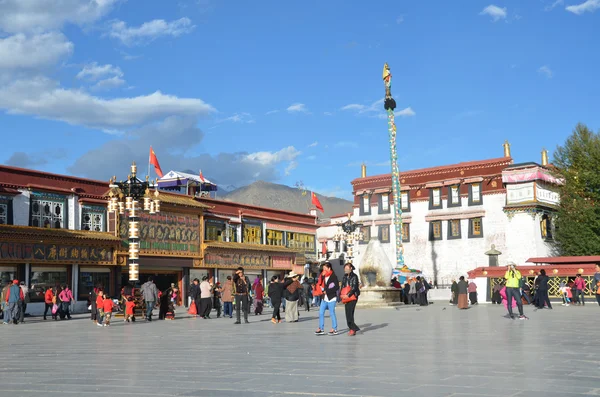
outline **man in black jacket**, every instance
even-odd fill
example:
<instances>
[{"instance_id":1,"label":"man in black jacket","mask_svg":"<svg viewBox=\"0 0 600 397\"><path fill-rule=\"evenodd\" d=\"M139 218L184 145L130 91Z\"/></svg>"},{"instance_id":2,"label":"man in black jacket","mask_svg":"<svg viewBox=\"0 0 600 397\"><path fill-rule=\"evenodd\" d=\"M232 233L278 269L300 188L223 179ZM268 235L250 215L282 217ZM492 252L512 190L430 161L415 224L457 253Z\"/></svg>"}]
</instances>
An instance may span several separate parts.
<instances>
[{"instance_id":1,"label":"man in black jacket","mask_svg":"<svg viewBox=\"0 0 600 397\"><path fill-rule=\"evenodd\" d=\"M201 306L200 304L201 300L201 296L199 284L199 279L195 278L192 283L190 287L189 295L191 299L193 304L195 305L196 311L197 314L193 317L197 317L199 315L199 311Z\"/></svg>"},{"instance_id":2,"label":"man in black jacket","mask_svg":"<svg viewBox=\"0 0 600 397\"><path fill-rule=\"evenodd\" d=\"M358 276L354 272L355 268L351 263L345 264L344 270L345 274L342 281L342 291L346 291L343 289L349 287L349 292L341 297L343 301L346 301L345 306L345 311L347 323L349 330L349 336L353 336L360 330L354 320L354 314L358 298L360 294ZM349 300L354 297L357 299Z\"/></svg>"},{"instance_id":3,"label":"man in black jacket","mask_svg":"<svg viewBox=\"0 0 600 397\"><path fill-rule=\"evenodd\" d=\"M549 278L546 274L545 270L542 269L537 279L538 283L538 308L543 309L545 303L548 307L548 309L553 309L549 299L548 292L548 284Z\"/></svg>"},{"instance_id":4,"label":"man in black jacket","mask_svg":"<svg viewBox=\"0 0 600 397\"><path fill-rule=\"evenodd\" d=\"M248 319L249 305L249 298L250 282L247 276L244 275L244 271L243 267L239 267L233 277L233 281L235 289L235 300L237 321L233 324L241 324L241 315L240 310L243 310L245 324L249 323Z\"/></svg>"},{"instance_id":5,"label":"man in black jacket","mask_svg":"<svg viewBox=\"0 0 600 397\"><path fill-rule=\"evenodd\" d=\"M270 299L271 303L273 307L273 313L272 317L271 322L275 324L281 322L280 310L284 288L284 285L279 281L279 276L275 275L271 279L268 290L268 295Z\"/></svg>"}]
</instances>

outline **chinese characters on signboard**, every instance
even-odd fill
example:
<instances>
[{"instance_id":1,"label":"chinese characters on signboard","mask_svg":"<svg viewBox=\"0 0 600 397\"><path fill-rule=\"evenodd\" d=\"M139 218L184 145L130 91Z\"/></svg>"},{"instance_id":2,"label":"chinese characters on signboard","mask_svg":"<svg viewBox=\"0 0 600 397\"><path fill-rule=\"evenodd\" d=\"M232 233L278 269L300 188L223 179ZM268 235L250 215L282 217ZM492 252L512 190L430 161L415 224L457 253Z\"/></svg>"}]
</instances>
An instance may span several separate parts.
<instances>
[{"instance_id":1,"label":"chinese characters on signboard","mask_svg":"<svg viewBox=\"0 0 600 397\"><path fill-rule=\"evenodd\" d=\"M209 253L205 255L205 265L226 266L260 266L265 267L269 265L269 255L249 254L241 253L243 254L221 253Z\"/></svg>"},{"instance_id":2,"label":"chinese characters on signboard","mask_svg":"<svg viewBox=\"0 0 600 397\"><path fill-rule=\"evenodd\" d=\"M83 262L106 263L112 262L113 256L113 248L68 246L64 245L48 244L14 243L4 242L0 244L0 260L25 261L31 260L49 262L74 262L78 263Z\"/></svg>"},{"instance_id":3,"label":"chinese characters on signboard","mask_svg":"<svg viewBox=\"0 0 600 397\"><path fill-rule=\"evenodd\" d=\"M187 215L164 212L153 214L142 212L140 215L140 252L151 251L153 252L162 251L166 253L175 251L181 253L195 254L199 252L199 216ZM128 238L128 214L120 216L120 237L127 241Z\"/></svg>"}]
</instances>

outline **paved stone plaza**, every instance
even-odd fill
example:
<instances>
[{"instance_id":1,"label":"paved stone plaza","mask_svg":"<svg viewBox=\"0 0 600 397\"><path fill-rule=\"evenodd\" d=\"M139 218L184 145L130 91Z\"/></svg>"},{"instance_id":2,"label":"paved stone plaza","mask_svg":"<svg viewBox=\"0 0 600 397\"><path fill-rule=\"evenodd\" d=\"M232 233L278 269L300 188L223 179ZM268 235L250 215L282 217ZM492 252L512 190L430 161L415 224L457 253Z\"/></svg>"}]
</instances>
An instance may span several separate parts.
<instances>
[{"instance_id":1,"label":"paved stone plaza","mask_svg":"<svg viewBox=\"0 0 600 397\"><path fill-rule=\"evenodd\" d=\"M0 365L0 396L44 396L63 395L86 396L340 396L528 396L565 397L579 395L600 395L600 349L598 336L600 309L597 304L534 312L530 306L525 309L530 321L508 320L502 306L480 305L463 312L438 302L426 308L372 309L357 310L357 322L364 332L353 338L344 333L337 336L316 336L312 333L317 327L317 312L301 312L300 323L275 325L269 322L270 315L252 316L250 325L234 325L231 319L201 320L181 317L174 321L127 324L116 320L110 328L95 327L87 317L77 316L71 321L55 322L32 318L22 325L0 326L2 338L2 361ZM338 310L339 321L345 326L343 310Z\"/></svg>"}]
</instances>

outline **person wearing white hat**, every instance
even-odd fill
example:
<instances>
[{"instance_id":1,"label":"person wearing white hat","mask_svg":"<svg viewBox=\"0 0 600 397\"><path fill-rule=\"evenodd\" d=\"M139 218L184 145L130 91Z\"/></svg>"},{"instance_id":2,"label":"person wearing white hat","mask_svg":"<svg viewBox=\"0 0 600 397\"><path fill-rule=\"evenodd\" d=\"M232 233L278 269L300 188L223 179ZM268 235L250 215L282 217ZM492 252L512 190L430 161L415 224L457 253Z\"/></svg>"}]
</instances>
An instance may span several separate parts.
<instances>
[{"instance_id":1,"label":"person wearing white hat","mask_svg":"<svg viewBox=\"0 0 600 397\"><path fill-rule=\"evenodd\" d=\"M298 282L299 275L292 271L291 273L286 276L286 280L284 284L284 295L286 302L286 306L285 317L286 323L298 322L299 313L298 310L298 302L300 298L300 293L302 289L302 285Z\"/></svg>"},{"instance_id":2,"label":"person wearing white hat","mask_svg":"<svg viewBox=\"0 0 600 397\"><path fill-rule=\"evenodd\" d=\"M508 269L505 274L506 284L506 292L507 302L508 318L514 319L512 311L512 299L515 299L519 312L519 320L526 320L528 319L524 314L523 309L523 305L521 299L520 284L522 276L520 272L516 268L516 264L513 262L509 262Z\"/></svg>"}]
</instances>

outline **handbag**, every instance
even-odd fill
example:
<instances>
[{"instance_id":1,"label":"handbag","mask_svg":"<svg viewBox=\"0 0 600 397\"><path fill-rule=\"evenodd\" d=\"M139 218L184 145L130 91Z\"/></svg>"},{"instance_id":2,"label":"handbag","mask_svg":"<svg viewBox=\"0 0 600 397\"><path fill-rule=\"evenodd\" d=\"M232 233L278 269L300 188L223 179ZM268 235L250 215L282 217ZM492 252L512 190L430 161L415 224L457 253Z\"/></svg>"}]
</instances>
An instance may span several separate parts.
<instances>
[{"instance_id":1,"label":"handbag","mask_svg":"<svg viewBox=\"0 0 600 397\"><path fill-rule=\"evenodd\" d=\"M356 294L350 297L348 297L348 295L351 291L352 290L350 286L349 285L341 289L340 294L342 303L344 304L357 300Z\"/></svg>"},{"instance_id":2,"label":"handbag","mask_svg":"<svg viewBox=\"0 0 600 397\"><path fill-rule=\"evenodd\" d=\"M58 309L58 305L55 303L54 305L53 303L52 309L52 313L53 315L57 313Z\"/></svg>"},{"instance_id":3,"label":"handbag","mask_svg":"<svg viewBox=\"0 0 600 397\"><path fill-rule=\"evenodd\" d=\"M188 314L193 315L197 315L197 310L196 305L194 301L193 300L190 304L188 312Z\"/></svg>"}]
</instances>

